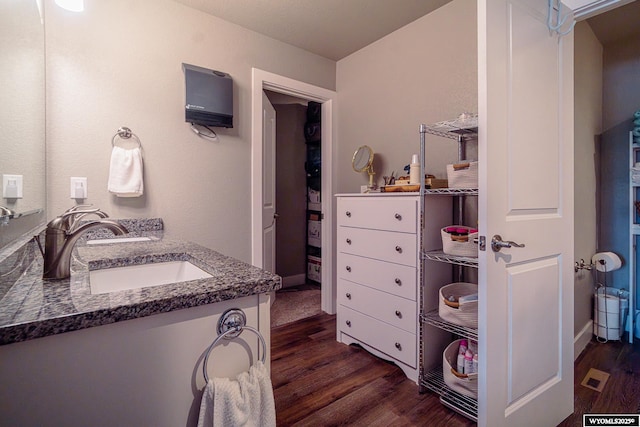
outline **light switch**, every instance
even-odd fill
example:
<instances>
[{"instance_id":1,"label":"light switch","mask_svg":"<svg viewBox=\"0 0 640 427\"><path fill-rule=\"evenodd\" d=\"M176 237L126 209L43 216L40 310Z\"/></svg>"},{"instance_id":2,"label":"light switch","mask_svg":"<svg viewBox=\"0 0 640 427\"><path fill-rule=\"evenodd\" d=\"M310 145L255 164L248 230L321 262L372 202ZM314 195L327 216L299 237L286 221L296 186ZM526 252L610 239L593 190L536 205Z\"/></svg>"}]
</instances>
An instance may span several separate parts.
<instances>
[{"instance_id":1,"label":"light switch","mask_svg":"<svg viewBox=\"0 0 640 427\"><path fill-rule=\"evenodd\" d=\"M7 199L18 199L23 197L23 175L13 175L3 174L3 197Z\"/></svg>"},{"instance_id":2,"label":"light switch","mask_svg":"<svg viewBox=\"0 0 640 427\"><path fill-rule=\"evenodd\" d=\"M88 197L87 181L87 177L70 177L70 198L75 199L84 199Z\"/></svg>"}]
</instances>

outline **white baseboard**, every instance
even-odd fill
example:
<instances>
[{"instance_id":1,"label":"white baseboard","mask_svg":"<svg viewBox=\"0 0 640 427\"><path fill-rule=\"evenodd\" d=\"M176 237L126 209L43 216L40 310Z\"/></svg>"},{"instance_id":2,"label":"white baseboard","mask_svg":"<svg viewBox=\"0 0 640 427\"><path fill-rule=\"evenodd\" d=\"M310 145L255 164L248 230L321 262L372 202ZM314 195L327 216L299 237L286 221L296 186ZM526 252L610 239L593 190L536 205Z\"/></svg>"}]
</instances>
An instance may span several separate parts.
<instances>
[{"instance_id":1,"label":"white baseboard","mask_svg":"<svg viewBox=\"0 0 640 427\"><path fill-rule=\"evenodd\" d=\"M304 274L299 274L297 275L290 276L284 277L282 277L282 287L285 288L300 285L305 284L306 280L306 275Z\"/></svg>"},{"instance_id":2,"label":"white baseboard","mask_svg":"<svg viewBox=\"0 0 640 427\"><path fill-rule=\"evenodd\" d=\"M590 319L585 325L582 329L574 338L574 362L586 347L588 343L592 340L593 334L593 320Z\"/></svg>"}]
</instances>

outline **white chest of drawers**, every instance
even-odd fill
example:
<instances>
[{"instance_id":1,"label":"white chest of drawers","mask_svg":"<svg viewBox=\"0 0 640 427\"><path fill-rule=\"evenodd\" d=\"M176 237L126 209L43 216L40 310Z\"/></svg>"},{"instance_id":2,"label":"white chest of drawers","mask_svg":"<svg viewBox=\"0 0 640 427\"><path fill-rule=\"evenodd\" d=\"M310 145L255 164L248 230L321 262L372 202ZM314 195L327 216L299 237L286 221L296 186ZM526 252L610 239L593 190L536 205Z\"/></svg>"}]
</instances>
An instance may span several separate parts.
<instances>
[{"instance_id":1,"label":"white chest of drawers","mask_svg":"<svg viewBox=\"0 0 640 427\"><path fill-rule=\"evenodd\" d=\"M419 240L419 196L415 194L346 194L337 196L337 340L346 344L356 343L375 355L398 365L410 379L418 382L420 295L419 289L420 251L441 248L440 228L449 224L451 213L451 202L445 198L431 198L425 209L425 223L429 223L423 234L422 249Z\"/></svg>"}]
</instances>

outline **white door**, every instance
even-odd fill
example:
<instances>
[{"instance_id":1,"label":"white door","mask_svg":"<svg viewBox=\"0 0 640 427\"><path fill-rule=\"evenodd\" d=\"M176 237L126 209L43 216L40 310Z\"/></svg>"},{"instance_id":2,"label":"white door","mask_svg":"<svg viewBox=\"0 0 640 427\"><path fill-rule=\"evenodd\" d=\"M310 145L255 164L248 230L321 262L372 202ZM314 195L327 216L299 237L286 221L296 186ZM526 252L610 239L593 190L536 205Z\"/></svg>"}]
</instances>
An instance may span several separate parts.
<instances>
[{"instance_id":1,"label":"white door","mask_svg":"<svg viewBox=\"0 0 640 427\"><path fill-rule=\"evenodd\" d=\"M263 146L262 215L263 237L262 264L262 268L270 272L275 273L275 255L276 205L276 182L275 178L276 158L276 111L263 90L262 97L263 128L262 130Z\"/></svg>"},{"instance_id":2,"label":"white door","mask_svg":"<svg viewBox=\"0 0 640 427\"><path fill-rule=\"evenodd\" d=\"M479 256L480 327L479 332L480 369L479 392L479 426L555 426L573 411L573 34L562 37L550 33L546 25L548 0L478 0L479 114L479 156L480 164L479 228L486 239L486 248ZM492 250L491 241L494 234L526 246L522 248L502 248L499 253Z\"/></svg>"}]
</instances>

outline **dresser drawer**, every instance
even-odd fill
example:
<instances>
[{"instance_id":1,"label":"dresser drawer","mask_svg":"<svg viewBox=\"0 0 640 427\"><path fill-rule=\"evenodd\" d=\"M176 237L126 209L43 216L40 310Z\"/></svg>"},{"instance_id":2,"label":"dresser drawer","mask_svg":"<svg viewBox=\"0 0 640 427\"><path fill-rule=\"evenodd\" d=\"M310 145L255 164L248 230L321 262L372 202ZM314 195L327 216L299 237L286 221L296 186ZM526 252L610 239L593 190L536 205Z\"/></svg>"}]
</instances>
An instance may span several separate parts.
<instances>
[{"instance_id":1,"label":"dresser drawer","mask_svg":"<svg viewBox=\"0 0 640 427\"><path fill-rule=\"evenodd\" d=\"M337 200L337 225L344 226L366 228L409 233L417 233L417 197L406 198L394 197L383 198L372 196L370 197L339 197Z\"/></svg>"},{"instance_id":2,"label":"dresser drawer","mask_svg":"<svg viewBox=\"0 0 640 427\"><path fill-rule=\"evenodd\" d=\"M416 367L416 362L417 358L416 354L416 335L410 333L343 306L339 306L337 315L338 329L342 332L414 368Z\"/></svg>"},{"instance_id":3,"label":"dresser drawer","mask_svg":"<svg viewBox=\"0 0 640 427\"><path fill-rule=\"evenodd\" d=\"M417 297L417 269L414 267L399 265L354 255L341 253L337 258L337 266L338 278L342 278L352 282L364 285L392 294L415 301Z\"/></svg>"},{"instance_id":4,"label":"dresser drawer","mask_svg":"<svg viewBox=\"0 0 640 427\"><path fill-rule=\"evenodd\" d=\"M362 256L405 265L415 267L417 266L417 235L412 234L355 228L349 227L338 227L337 234L337 250L339 252Z\"/></svg>"},{"instance_id":5,"label":"dresser drawer","mask_svg":"<svg viewBox=\"0 0 640 427\"><path fill-rule=\"evenodd\" d=\"M417 322L417 311L416 302L380 291L339 278L337 301L340 304L414 334L416 334Z\"/></svg>"}]
</instances>

